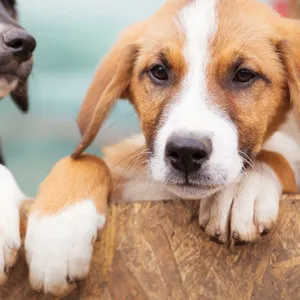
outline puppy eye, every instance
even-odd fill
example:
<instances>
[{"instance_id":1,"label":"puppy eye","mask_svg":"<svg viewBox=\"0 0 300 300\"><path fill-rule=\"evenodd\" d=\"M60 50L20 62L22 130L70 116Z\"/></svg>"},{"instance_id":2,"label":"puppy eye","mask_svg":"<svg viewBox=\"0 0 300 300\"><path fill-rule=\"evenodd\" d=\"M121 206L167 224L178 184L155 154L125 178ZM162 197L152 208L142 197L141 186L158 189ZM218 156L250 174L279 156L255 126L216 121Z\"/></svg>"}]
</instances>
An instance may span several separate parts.
<instances>
[{"instance_id":1,"label":"puppy eye","mask_svg":"<svg viewBox=\"0 0 300 300\"><path fill-rule=\"evenodd\" d=\"M240 69L235 75L234 79L232 80L236 83L246 83L251 81L256 75L254 73L247 69Z\"/></svg>"},{"instance_id":2,"label":"puppy eye","mask_svg":"<svg viewBox=\"0 0 300 300\"><path fill-rule=\"evenodd\" d=\"M155 82L160 84L168 80L169 78L167 70L161 65L155 65L150 71L150 75L151 77Z\"/></svg>"}]
</instances>

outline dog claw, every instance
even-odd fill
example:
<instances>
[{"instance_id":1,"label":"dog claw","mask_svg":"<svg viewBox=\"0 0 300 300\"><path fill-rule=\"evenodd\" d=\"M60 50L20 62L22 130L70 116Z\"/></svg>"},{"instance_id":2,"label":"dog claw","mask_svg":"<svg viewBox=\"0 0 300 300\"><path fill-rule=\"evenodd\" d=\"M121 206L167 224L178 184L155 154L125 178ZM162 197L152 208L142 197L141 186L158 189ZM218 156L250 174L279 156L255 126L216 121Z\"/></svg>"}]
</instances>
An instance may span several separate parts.
<instances>
[{"instance_id":1,"label":"dog claw","mask_svg":"<svg viewBox=\"0 0 300 300\"><path fill-rule=\"evenodd\" d=\"M232 237L234 241L236 246L242 246L247 244L250 242L242 240L237 232L233 232L232 235Z\"/></svg>"},{"instance_id":2,"label":"dog claw","mask_svg":"<svg viewBox=\"0 0 300 300\"><path fill-rule=\"evenodd\" d=\"M236 241L240 240L239 236L237 232L233 232L232 234L232 238Z\"/></svg>"},{"instance_id":3,"label":"dog claw","mask_svg":"<svg viewBox=\"0 0 300 300\"><path fill-rule=\"evenodd\" d=\"M271 230L268 228L264 228L262 232L260 234L261 236L265 236L269 234Z\"/></svg>"},{"instance_id":4,"label":"dog claw","mask_svg":"<svg viewBox=\"0 0 300 300\"><path fill-rule=\"evenodd\" d=\"M78 278L72 278L72 279L68 277L66 281L67 281L67 283L71 285L74 284L76 285L80 283L83 279L82 277L82 279Z\"/></svg>"},{"instance_id":5,"label":"dog claw","mask_svg":"<svg viewBox=\"0 0 300 300\"><path fill-rule=\"evenodd\" d=\"M213 236L210 236L210 241L214 242L215 243L223 245L225 243L223 242L219 239L219 236L215 236L217 235Z\"/></svg>"},{"instance_id":6,"label":"dog claw","mask_svg":"<svg viewBox=\"0 0 300 300\"><path fill-rule=\"evenodd\" d=\"M221 236L221 232L218 230L216 231L214 236L218 238Z\"/></svg>"},{"instance_id":7,"label":"dog claw","mask_svg":"<svg viewBox=\"0 0 300 300\"><path fill-rule=\"evenodd\" d=\"M213 236L210 236L210 240L213 242L220 244L224 244L224 243L221 239L220 241L221 233L218 229L218 232L217 230Z\"/></svg>"},{"instance_id":8,"label":"dog claw","mask_svg":"<svg viewBox=\"0 0 300 300\"><path fill-rule=\"evenodd\" d=\"M206 228L204 225L200 225L200 228L204 233Z\"/></svg>"},{"instance_id":9,"label":"dog claw","mask_svg":"<svg viewBox=\"0 0 300 300\"><path fill-rule=\"evenodd\" d=\"M4 271L7 277L9 275L10 267L8 266L6 266Z\"/></svg>"},{"instance_id":10,"label":"dog claw","mask_svg":"<svg viewBox=\"0 0 300 300\"><path fill-rule=\"evenodd\" d=\"M240 240L242 241L236 241L235 244L237 246L243 246L249 244L249 242L248 241L244 241Z\"/></svg>"}]
</instances>

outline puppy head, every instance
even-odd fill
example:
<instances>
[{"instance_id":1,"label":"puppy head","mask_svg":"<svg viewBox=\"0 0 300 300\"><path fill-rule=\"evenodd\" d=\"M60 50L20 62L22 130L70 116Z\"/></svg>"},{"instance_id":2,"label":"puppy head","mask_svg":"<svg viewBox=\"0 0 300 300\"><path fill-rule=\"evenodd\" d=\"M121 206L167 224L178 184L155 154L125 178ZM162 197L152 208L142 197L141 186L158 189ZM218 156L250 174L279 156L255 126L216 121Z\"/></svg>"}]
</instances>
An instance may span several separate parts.
<instances>
[{"instance_id":1,"label":"puppy head","mask_svg":"<svg viewBox=\"0 0 300 300\"><path fill-rule=\"evenodd\" d=\"M0 44L0 99L11 93L12 98L21 110L25 112L28 110L27 79L32 69L32 54L36 45L35 39L18 24L17 19L16 2L13 0L0 0L0 37L1 35Z\"/></svg>"},{"instance_id":2,"label":"puppy head","mask_svg":"<svg viewBox=\"0 0 300 300\"><path fill-rule=\"evenodd\" d=\"M153 17L127 30L123 36L101 64L80 111L78 122L83 138L81 143L75 151L73 157L77 156L91 143L107 114L118 98L127 98L135 106L150 153L149 164L153 180L163 182L173 193L182 198L195 199L207 196L238 179L244 169L260 151L264 143L284 121L286 114L292 107L299 112L300 83L299 85L300 56L297 52L300 46L299 38L300 27L298 22L282 18L270 8L255 0L170 0Z\"/></svg>"}]
</instances>

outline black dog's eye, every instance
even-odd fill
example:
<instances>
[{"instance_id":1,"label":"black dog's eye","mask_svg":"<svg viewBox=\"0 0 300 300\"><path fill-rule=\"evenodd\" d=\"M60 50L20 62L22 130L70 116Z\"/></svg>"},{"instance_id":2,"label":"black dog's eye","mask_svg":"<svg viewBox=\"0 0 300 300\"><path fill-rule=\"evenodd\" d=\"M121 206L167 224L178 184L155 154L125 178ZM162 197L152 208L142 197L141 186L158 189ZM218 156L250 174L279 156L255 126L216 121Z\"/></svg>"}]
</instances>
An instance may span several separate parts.
<instances>
[{"instance_id":1,"label":"black dog's eye","mask_svg":"<svg viewBox=\"0 0 300 300\"><path fill-rule=\"evenodd\" d=\"M158 83L162 83L168 80L169 78L167 70L161 65L155 65L150 71L150 75L153 80Z\"/></svg>"},{"instance_id":2,"label":"black dog's eye","mask_svg":"<svg viewBox=\"0 0 300 300\"><path fill-rule=\"evenodd\" d=\"M235 75L234 79L232 80L236 83L245 83L249 82L254 78L257 76L251 71L247 69L240 69Z\"/></svg>"},{"instance_id":3,"label":"black dog's eye","mask_svg":"<svg viewBox=\"0 0 300 300\"><path fill-rule=\"evenodd\" d=\"M16 1L14 0L2 0L3 3L5 3L3 4L12 8L14 8L16 4Z\"/></svg>"},{"instance_id":4,"label":"black dog's eye","mask_svg":"<svg viewBox=\"0 0 300 300\"><path fill-rule=\"evenodd\" d=\"M13 18L16 19L17 15L16 6L16 1L14 0L1 0L2 3L6 9L7 13Z\"/></svg>"}]
</instances>

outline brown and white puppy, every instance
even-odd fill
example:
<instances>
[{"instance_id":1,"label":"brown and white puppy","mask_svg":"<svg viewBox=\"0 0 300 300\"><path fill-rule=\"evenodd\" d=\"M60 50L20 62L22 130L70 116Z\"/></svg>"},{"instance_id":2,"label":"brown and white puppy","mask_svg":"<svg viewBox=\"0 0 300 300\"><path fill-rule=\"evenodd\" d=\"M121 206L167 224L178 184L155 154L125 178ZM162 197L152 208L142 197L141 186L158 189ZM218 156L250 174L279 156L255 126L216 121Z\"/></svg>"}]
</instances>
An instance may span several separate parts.
<instances>
[{"instance_id":1,"label":"brown and white puppy","mask_svg":"<svg viewBox=\"0 0 300 300\"><path fill-rule=\"evenodd\" d=\"M127 29L99 67L81 109L78 120L83 140L72 156L78 160L67 158L59 162L42 185L29 219L25 244L30 272L30 282L35 289L59 295L65 294L75 287L67 281L84 278L88 271L93 249L91 243L95 236L98 228L103 227L105 219L105 204L112 189L112 199L124 200L202 199L199 217L200 226L215 240L224 243L229 237L238 243L256 240L272 228L278 217L279 201L282 191L293 192L297 190L297 165L300 157L299 146L291 132L284 131L299 122L300 106L300 22L283 18L270 8L255 0L169 0L154 16ZM111 172L95 157L79 156L94 139L106 116L119 97L128 99L134 107L139 117L143 135L122 142L107 149L105 160ZM298 126L293 127L299 138ZM110 172L112 176L114 188L110 182Z\"/></svg>"},{"instance_id":2,"label":"brown and white puppy","mask_svg":"<svg viewBox=\"0 0 300 300\"><path fill-rule=\"evenodd\" d=\"M25 113L28 109L27 80L32 68L32 54L36 45L35 39L20 26L17 20L16 4L14 0L1 0L0 3L0 99L10 94L12 98L19 108ZM19 225L19 204L25 197L19 188L12 174L3 164L3 159L1 154L0 157L0 237L0 285L6 281L7 277L7 272L14 263L16 259L18 250L21 244L20 240Z\"/></svg>"}]
</instances>

